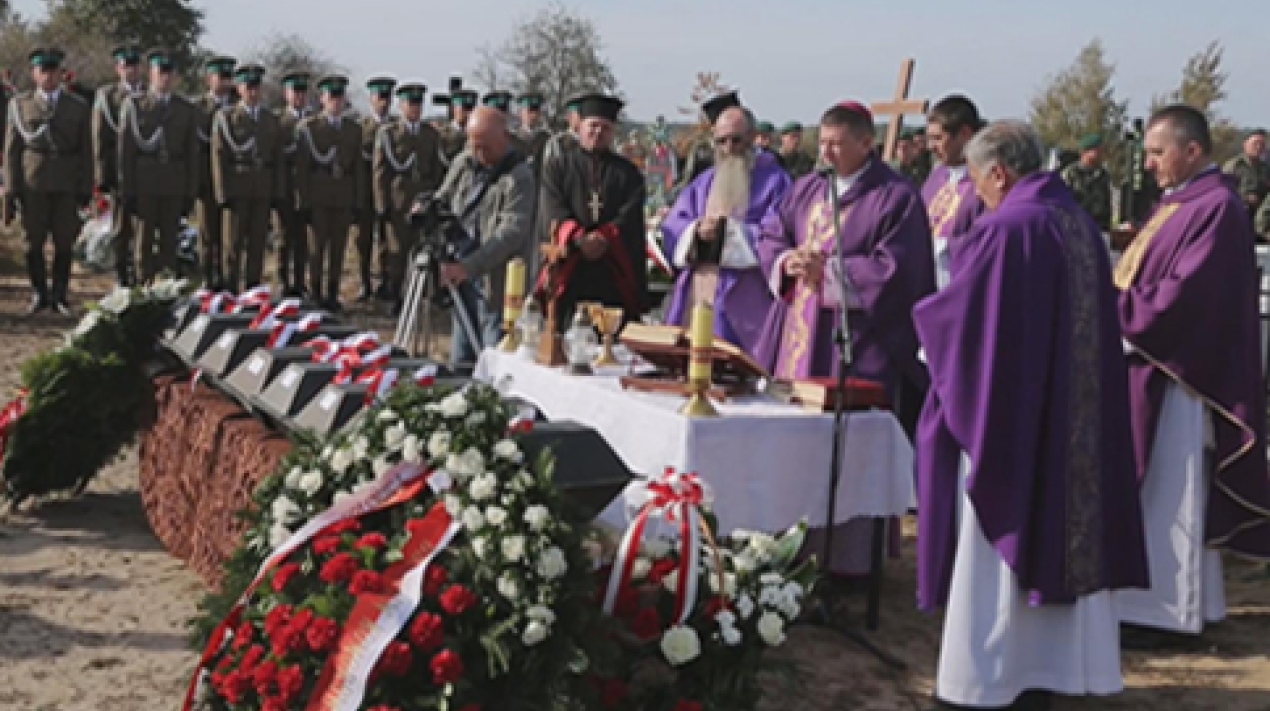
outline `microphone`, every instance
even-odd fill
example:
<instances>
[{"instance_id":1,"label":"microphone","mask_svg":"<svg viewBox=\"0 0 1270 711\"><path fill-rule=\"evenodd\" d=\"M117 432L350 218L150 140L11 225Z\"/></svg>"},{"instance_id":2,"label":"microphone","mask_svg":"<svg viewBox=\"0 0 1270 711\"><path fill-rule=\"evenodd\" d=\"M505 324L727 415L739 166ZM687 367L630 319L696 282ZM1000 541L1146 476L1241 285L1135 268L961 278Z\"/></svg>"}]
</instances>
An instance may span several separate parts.
<instances>
[{"instance_id":1,"label":"microphone","mask_svg":"<svg viewBox=\"0 0 1270 711\"><path fill-rule=\"evenodd\" d=\"M825 178L830 178L834 177L835 173L835 169L831 166L828 166L821 168L816 171L819 176Z\"/></svg>"}]
</instances>

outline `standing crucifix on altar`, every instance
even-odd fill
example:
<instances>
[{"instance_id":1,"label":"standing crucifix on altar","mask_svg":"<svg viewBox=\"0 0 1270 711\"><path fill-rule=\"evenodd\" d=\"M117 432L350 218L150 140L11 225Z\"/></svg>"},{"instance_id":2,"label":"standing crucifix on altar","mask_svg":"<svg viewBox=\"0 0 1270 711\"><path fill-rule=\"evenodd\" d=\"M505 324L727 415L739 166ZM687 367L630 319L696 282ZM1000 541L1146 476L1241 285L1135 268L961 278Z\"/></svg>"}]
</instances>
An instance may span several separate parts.
<instances>
[{"instance_id":1,"label":"standing crucifix on altar","mask_svg":"<svg viewBox=\"0 0 1270 711\"><path fill-rule=\"evenodd\" d=\"M540 210L548 229L543 268L537 287L539 298L553 310L559 328L568 323L575 305L580 302L597 302L605 306L622 308L627 321L639 318L648 309L644 209L646 186L638 167L612 150L616 126L623 101L595 93L578 98L580 121L577 143L550 155L542 168Z\"/></svg>"}]
</instances>

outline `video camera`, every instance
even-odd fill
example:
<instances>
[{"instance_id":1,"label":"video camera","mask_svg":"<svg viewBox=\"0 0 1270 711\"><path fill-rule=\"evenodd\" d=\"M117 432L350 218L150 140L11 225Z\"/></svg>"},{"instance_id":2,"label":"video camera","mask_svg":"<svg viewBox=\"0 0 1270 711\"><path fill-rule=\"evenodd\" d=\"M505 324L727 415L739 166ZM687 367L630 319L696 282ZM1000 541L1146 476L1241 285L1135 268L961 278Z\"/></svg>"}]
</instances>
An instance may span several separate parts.
<instances>
[{"instance_id":1,"label":"video camera","mask_svg":"<svg viewBox=\"0 0 1270 711\"><path fill-rule=\"evenodd\" d=\"M472 240L459 218L450 208L445 200L431 193L423 193L416 198L414 206L408 216L408 224L419 232L419 249L431 259L440 262L453 262L467 255Z\"/></svg>"}]
</instances>

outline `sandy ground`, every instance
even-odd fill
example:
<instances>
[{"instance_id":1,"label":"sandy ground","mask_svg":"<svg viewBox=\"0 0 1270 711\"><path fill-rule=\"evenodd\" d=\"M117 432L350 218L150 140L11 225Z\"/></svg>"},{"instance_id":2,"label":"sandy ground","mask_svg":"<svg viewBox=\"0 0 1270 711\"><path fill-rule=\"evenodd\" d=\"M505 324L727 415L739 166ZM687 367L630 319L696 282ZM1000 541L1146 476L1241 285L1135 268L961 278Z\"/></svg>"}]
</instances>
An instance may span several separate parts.
<instances>
[{"instance_id":1,"label":"sandy ground","mask_svg":"<svg viewBox=\"0 0 1270 711\"><path fill-rule=\"evenodd\" d=\"M178 708L197 655L187 647L186 626L204 589L200 581L160 547L149 531L137 492L135 452L130 452L96 478L85 495L76 500L46 502L30 511L10 512L0 520L0 710L153 711ZM1056 709L1174 709L1180 711L1270 711L1270 580L1262 568L1228 558L1226 573L1231 619L1211 629L1196 645L1162 652L1125 654L1127 692L1115 699L1061 700ZM773 684L761 707L766 711L780 709L894 711L928 708L937 653L940 620L915 613L914 541L909 529L902 558L888 566L882 629L869 639L907 662L908 669L894 672L833 632L812 628L795 629L781 657L795 662L801 673L789 688ZM18 379L17 368L24 359L55 344L71 321L45 315L30 320L22 316L27 297L21 276L0 275L0 393L7 397ZM103 292L109 281L99 277L76 281L82 297ZM849 609L858 615L862 606L853 600Z\"/></svg>"}]
</instances>

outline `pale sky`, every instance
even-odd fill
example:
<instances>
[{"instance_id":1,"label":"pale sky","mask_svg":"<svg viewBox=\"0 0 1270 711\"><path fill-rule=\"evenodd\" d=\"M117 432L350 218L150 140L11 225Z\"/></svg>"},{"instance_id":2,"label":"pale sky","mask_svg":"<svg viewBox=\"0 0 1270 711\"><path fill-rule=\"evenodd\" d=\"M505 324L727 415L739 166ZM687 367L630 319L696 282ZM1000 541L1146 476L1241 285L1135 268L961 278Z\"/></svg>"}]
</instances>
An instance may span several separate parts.
<instances>
[{"instance_id":1,"label":"pale sky","mask_svg":"<svg viewBox=\"0 0 1270 711\"><path fill-rule=\"evenodd\" d=\"M1117 90L1136 115L1146 111L1152 94L1176 88L1184 60L1216 38L1224 43L1230 80L1223 113L1243 125L1270 125L1270 51L1264 18L1265 0L953 0L573 0L565 4L596 20L631 116L645 121L661 113L670 118L686 103L697 71L717 71L761 117L778 123L792 119L814 122L824 108L840 99L881 100L893 94L901 59L910 56L918 60L913 89L916 97L935 99L954 90L968 93L988 118L1025 117L1029 100L1047 76L1067 66L1086 42L1100 35L1117 69ZM206 11L206 46L232 54L243 52L274 31L297 32L347 66L356 81L379 71L422 79L433 89L441 89L453 72L470 78L478 46L499 43L515 23L546 4L536 0L209 0L197 3ZM31 17L43 13L44 0L15 0L15 9Z\"/></svg>"}]
</instances>

